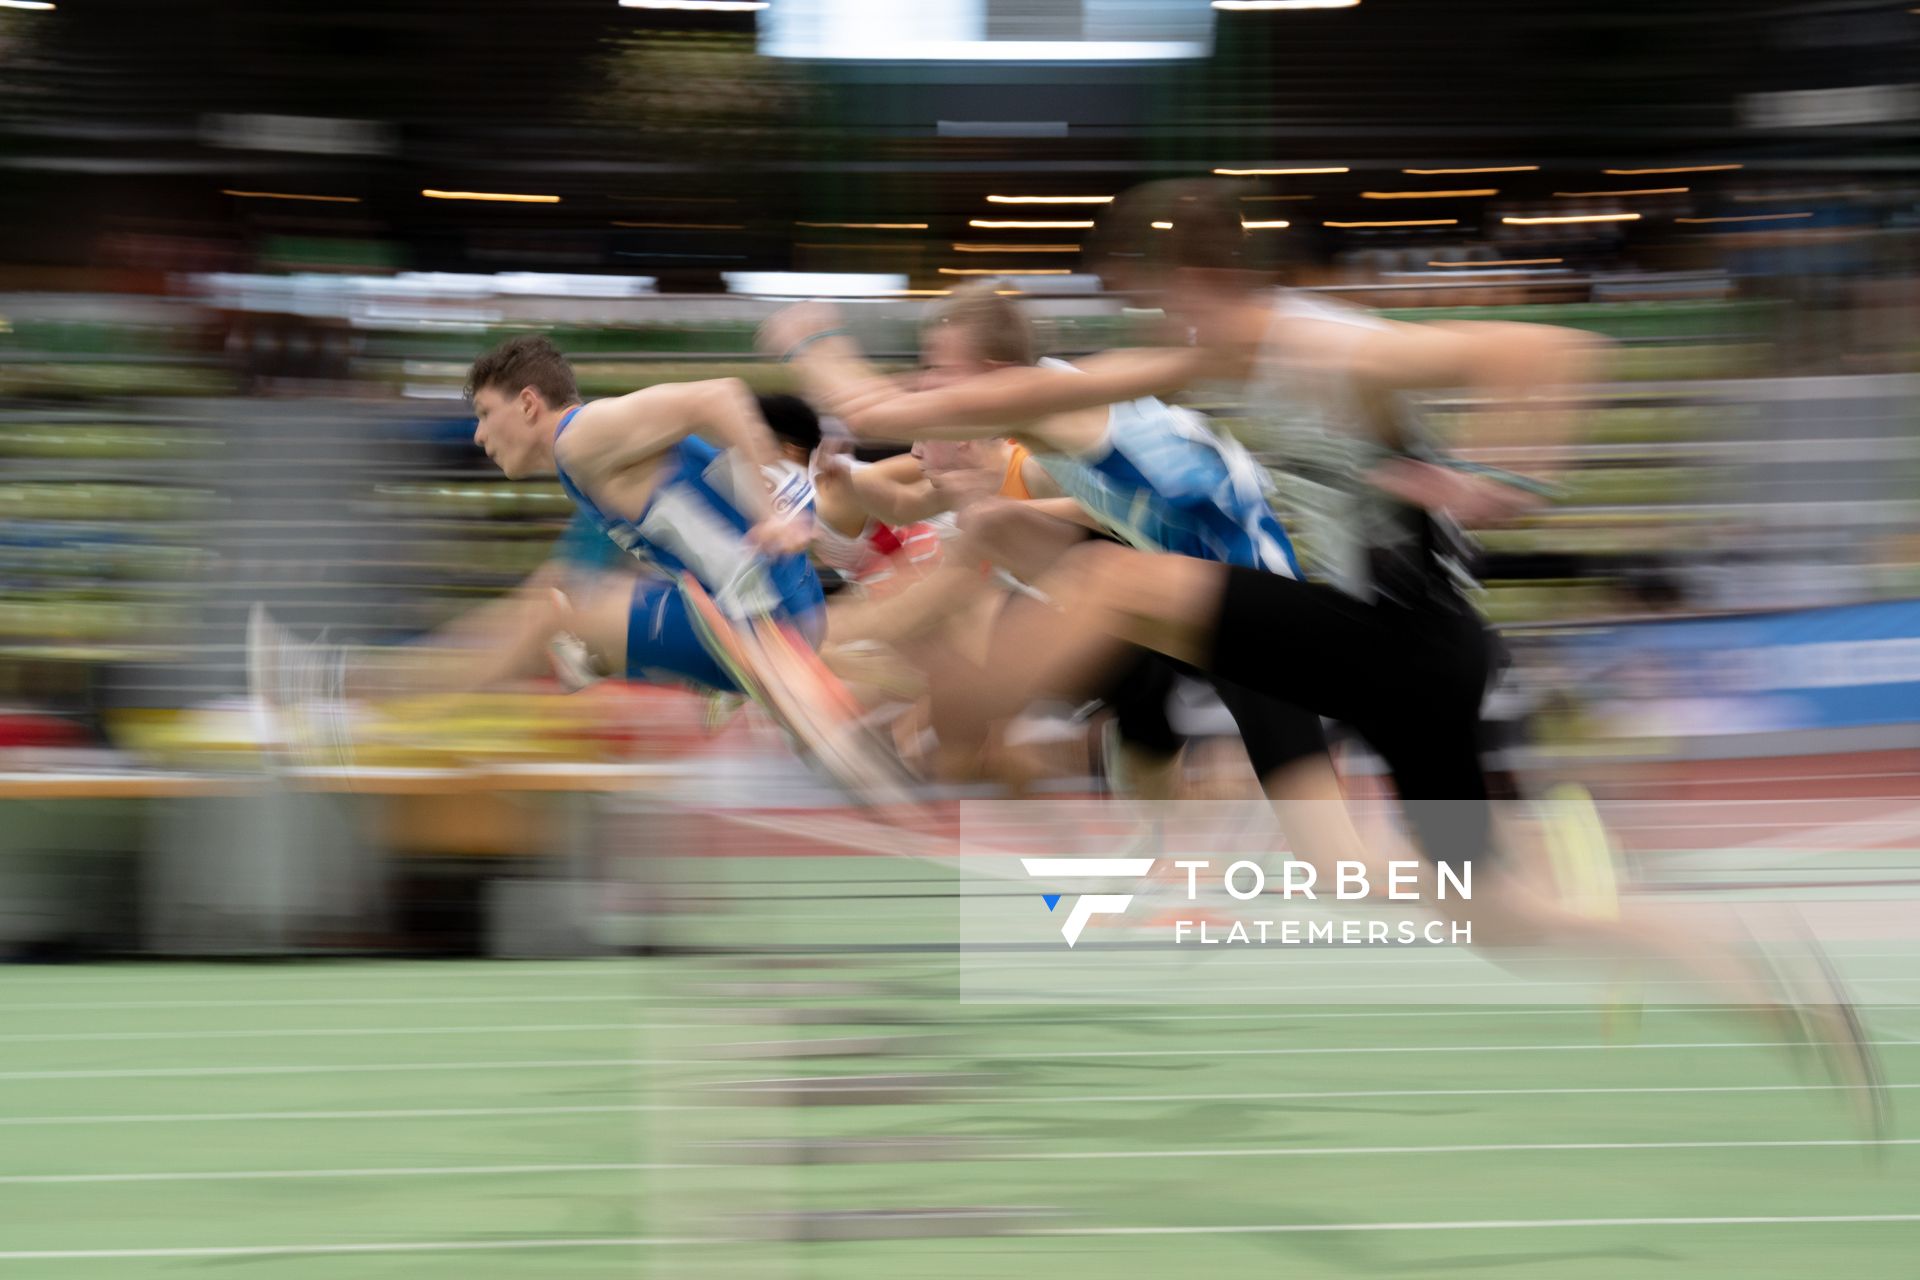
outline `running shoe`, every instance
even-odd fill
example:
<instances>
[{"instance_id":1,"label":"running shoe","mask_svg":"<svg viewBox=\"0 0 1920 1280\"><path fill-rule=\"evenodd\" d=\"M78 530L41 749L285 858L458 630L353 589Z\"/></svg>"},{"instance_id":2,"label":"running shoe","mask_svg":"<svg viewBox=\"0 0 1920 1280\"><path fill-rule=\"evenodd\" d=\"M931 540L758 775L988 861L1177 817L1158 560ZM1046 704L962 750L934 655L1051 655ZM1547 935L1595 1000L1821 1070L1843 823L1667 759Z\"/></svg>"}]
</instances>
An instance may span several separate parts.
<instances>
[{"instance_id":1,"label":"running shoe","mask_svg":"<svg viewBox=\"0 0 1920 1280\"><path fill-rule=\"evenodd\" d=\"M1828 1079L1843 1090L1859 1130L1870 1139L1886 1138L1893 1131L1893 1110L1882 1067L1857 1008L1825 949L1795 916L1787 935L1760 948L1760 952L1785 998L1781 1011L1789 1021L1788 1033L1813 1053Z\"/></svg>"},{"instance_id":2,"label":"running shoe","mask_svg":"<svg viewBox=\"0 0 1920 1280\"><path fill-rule=\"evenodd\" d=\"M1562 904L1570 911L1595 919L1617 920L1621 913L1621 896L1624 877L1622 860L1590 793L1578 784L1561 784L1546 792L1543 825L1553 876ZM1615 977L1602 1002L1603 1033L1610 1040L1627 1040L1638 1034L1643 1003L1638 984L1628 977Z\"/></svg>"},{"instance_id":3,"label":"running shoe","mask_svg":"<svg viewBox=\"0 0 1920 1280\"><path fill-rule=\"evenodd\" d=\"M557 634L550 640L548 648L550 661L557 680L568 692L578 692L607 678L607 674L582 640L571 633L563 632Z\"/></svg>"},{"instance_id":4,"label":"running shoe","mask_svg":"<svg viewBox=\"0 0 1920 1280\"><path fill-rule=\"evenodd\" d=\"M302 643L272 619L263 605L255 605L249 618L247 652L249 688L256 736L271 759L283 767L351 769L352 738L345 696L345 650L323 642Z\"/></svg>"}]
</instances>

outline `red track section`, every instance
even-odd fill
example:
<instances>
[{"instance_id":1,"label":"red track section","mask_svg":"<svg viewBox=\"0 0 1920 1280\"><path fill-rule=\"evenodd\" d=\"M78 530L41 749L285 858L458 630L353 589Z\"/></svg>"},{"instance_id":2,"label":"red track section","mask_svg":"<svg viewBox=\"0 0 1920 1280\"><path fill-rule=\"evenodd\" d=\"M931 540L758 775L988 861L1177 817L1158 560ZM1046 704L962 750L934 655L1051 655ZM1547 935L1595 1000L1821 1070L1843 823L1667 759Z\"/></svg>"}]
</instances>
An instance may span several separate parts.
<instances>
[{"instance_id":1,"label":"red track section","mask_svg":"<svg viewBox=\"0 0 1920 1280\"><path fill-rule=\"evenodd\" d=\"M1903 750L1745 759L1664 762L1659 764L1597 765L1580 770L1583 779L1600 798L1743 800L1826 799L1899 797L1920 798L1920 748Z\"/></svg>"}]
</instances>

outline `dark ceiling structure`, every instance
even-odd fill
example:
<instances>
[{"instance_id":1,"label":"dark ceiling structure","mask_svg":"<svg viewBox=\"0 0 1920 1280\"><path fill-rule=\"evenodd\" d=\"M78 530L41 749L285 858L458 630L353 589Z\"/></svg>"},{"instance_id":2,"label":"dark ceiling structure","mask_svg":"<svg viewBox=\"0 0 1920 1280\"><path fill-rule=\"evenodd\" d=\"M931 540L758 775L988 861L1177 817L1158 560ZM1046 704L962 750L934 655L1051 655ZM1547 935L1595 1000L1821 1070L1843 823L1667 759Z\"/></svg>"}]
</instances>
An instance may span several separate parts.
<instances>
[{"instance_id":1,"label":"dark ceiling structure","mask_svg":"<svg viewBox=\"0 0 1920 1280\"><path fill-rule=\"evenodd\" d=\"M1616 182L1604 170L1740 163L1743 179L1831 170L1900 171L1914 164L1916 127L1900 93L1920 59L1920 14L1896 2L1734 4L1719 0L1369 0L1349 9L1218 14L1212 55L1196 61L1142 64L792 62L757 53L754 14L631 10L608 0L339 0L324 5L265 0L63 0L51 13L0 9L0 219L12 264L97 264L107 239L131 234L225 243L253 264L643 272L698 289L727 267L849 270L915 253L921 267L970 234L993 192L1109 193L1146 178L1230 168L1340 171L1255 175L1268 195L1312 202L1314 224L1385 219L1365 192L1466 179L1403 170L1502 167L1498 199L1509 209ZM1469 229L1487 197L1422 197L1416 212ZM554 196L536 203L443 200L428 190ZM1859 86L1886 86L1880 100L1861 101Z\"/></svg>"}]
</instances>

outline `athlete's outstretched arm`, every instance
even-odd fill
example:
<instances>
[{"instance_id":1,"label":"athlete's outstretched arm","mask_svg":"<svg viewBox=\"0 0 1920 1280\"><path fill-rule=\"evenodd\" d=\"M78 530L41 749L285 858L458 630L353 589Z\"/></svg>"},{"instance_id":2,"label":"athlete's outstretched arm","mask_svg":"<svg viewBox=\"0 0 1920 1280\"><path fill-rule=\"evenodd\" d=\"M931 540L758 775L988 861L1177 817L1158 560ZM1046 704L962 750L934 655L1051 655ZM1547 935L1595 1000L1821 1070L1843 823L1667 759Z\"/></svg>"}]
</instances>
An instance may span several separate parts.
<instances>
[{"instance_id":1,"label":"athlete's outstretched arm","mask_svg":"<svg viewBox=\"0 0 1920 1280\"><path fill-rule=\"evenodd\" d=\"M861 509L882 523L898 526L928 519L947 510L950 504L912 455L902 454L848 473L847 480Z\"/></svg>"},{"instance_id":2,"label":"athlete's outstretched arm","mask_svg":"<svg viewBox=\"0 0 1920 1280\"><path fill-rule=\"evenodd\" d=\"M1032 366L1006 367L936 389L910 390L892 382L849 387L828 398L825 407L839 416L856 435L889 440L987 438L1039 420L1149 396L1169 395L1184 388L1199 375L1201 356L1190 349L1116 350L1086 359L1072 369ZM842 339L830 339L815 345L828 347Z\"/></svg>"},{"instance_id":3,"label":"athlete's outstretched arm","mask_svg":"<svg viewBox=\"0 0 1920 1280\"><path fill-rule=\"evenodd\" d=\"M1527 448L1524 472L1536 480L1548 480L1556 469L1553 447L1566 441L1577 422L1576 388L1589 381L1603 340L1579 331L1542 325L1498 322L1442 322L1431 324L1394 324L1373 334L1349 354L1361 392L1381 402L1410 390L1463 389L1480 393L1490 403L1484 411L1469 416L1470 434L1448 441L1457 450L1502 446ZM1539 504L1538 495L1480 476L1400 462L1374 477L1381 486L1423 506L1446 509L1467 524L1504 518Z\"/></svg>"},{"instance_id":4,"label":"athlete's outstretched arm","mask_svg":"<svg viewBox=\"0 0 1920 1280\"><path fill-rule=\"evenodd\" d=\"M1474 438L1452 441L1455 445L1554 444L1564 438L1574 425L1573 390L1589 380L1605 340L1580 331L1552 326L1502 322L1440 322L1429 324L1395 324L1374 334L1353 352L1356 371L1366 385L1387 392L1460 388L1480 392L1490 401L1491 413L1474 415Z\"/></svg>"}]
</instances>

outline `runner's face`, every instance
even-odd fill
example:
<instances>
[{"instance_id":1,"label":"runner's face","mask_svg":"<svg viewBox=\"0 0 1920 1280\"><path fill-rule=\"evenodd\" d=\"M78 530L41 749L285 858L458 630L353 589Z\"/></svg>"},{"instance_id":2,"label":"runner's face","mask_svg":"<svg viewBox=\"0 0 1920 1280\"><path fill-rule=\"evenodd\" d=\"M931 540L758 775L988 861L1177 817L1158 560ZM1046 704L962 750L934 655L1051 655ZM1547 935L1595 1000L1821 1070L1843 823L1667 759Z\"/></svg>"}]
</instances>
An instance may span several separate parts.
<instances>
[{"instance_id":1,"label":"runner's face","mask_svg":"<svg viewBox=\"0 0 1920 1280\"><path fill-rule=\"evenodd\" d=\"M476 391L472 401L476 416L475 441L508 478L519 478L530 473L537 448L538 422L532 411L538 400L528 392L509 398L493 387L483 387Z\"/></svg>"},{"instance_id":2,"label":"runner's face","mask_svg":"<svg viewBox=\"0 0 1920 1280\"><path fill-rule=\"evenodd\" d=\"M987 441L921 441L914 444L912 454L919 461L924 472L931 476L935 476L978 469L987 464Z\"/></svg>"},{"instance_id":3,"label":"runner's face","mask_svg":"<svg viewBox=\"0 0 1920 1280\"><path fill-rule=\"evenodd\" d=\"M999 365L980 358L967 334L955 326L943 325L927 330L922 342L922 368L919 383L922 389L935 389L994 370ZM964 441L920 441L913 446L912 453L927 474L933 476L981 469L994 463L998 440L968 440Z\"/></svg>"},{"instance_id":4,"label":"runner's face","mask_svg":"<svg viewBox=\"0 0 1920 1280\"><path fill-rule=\"evenodd\" d=\"M927 331L922 341L922 370L919 384L925 389L935 389L991 370L992 364L980 358L967 334L953 325L940 325Z\"/></svg>"}]
</instances>

